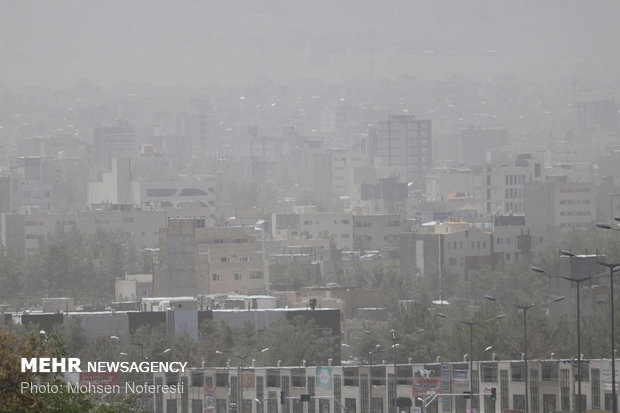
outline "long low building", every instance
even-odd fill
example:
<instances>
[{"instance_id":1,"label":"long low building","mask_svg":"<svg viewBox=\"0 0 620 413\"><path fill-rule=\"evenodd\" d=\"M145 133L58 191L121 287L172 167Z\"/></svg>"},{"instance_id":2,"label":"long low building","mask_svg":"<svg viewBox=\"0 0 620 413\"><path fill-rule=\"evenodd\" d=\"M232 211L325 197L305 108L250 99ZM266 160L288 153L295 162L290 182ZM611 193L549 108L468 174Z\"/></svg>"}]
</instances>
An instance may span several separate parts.
<instances>
[{"instance_id":1,"label":"long low building","mask_svg":"<svg viewBox=\"0 0 620 413\"><path fill-rule=\"evenodd\" d=\"M242 413L417 413L464 413L468 411L486 413L514 413L525 412L526 386L525 366L523 361L481 361L475 363L471 381L474 397L470 400L466 397L470 387L468 363L397 364L396 369L396 392L394 392L394 364L373 365L269 367L244 366L243 375L234 358L227 367L188 368L184 373L162 373L154 375L153 383L161 385L183 383L183 393L156 393L152 400L155 413L188 412L237 413L239 404L243 406ZM578 368L576 360L549 359L528 361L529 413L537 413L578 411ZM582 360L581 410L611 410L611 361L604 359Z\"/></svg>"},{"instance_id":2,"label":"long low building","mask_svg":"<svg viewBox=\"0 0 620 413\"><path fill-rule=\"evenodd\" d=\"M269 328L271 324L279 320L291 321L297 317L302 317L307 320L313 320L318 327L330 332L330 336L341 340L341 313L339 309L319 308L314 309L304 308L284 308L219 310L199 309L200 302L192 297L169 297L171 298L145 299L142 305L146 307L145 311L54 312L32 312L14 313L13 323L26 325L33 324L46 331L70 322L77 320L87 338L92 340L113 335L125 340L133 336L140 326L163 326L170 334L186 334L197 340L200 325L207 320L215 321L219 326L222 321L232 327L238 327L250 323L257 331Z\"/></svg>"}]
</instances>

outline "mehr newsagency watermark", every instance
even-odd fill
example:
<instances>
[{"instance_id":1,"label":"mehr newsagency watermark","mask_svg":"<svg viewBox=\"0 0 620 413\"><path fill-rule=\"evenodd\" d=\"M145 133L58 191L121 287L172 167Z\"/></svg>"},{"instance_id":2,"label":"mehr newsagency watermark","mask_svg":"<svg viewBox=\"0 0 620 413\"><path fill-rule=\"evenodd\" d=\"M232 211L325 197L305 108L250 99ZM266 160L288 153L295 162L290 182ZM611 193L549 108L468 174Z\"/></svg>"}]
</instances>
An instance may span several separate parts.
<instances>
[{"instance_id":1,"label":"mehr newsagency watermark","mask_svg":"<svg viewBox=\"0 0 620 413\"><path fill-rule=\"evenodd\" d=\"M182 381L175 384L152 384L147 381L141 382L131 382L119 383L119 373L139 373L143 375L155 373L183 373L188 363L184 362L163 362L153 361L131 362L127 361L111 362L103 361L87 362L83 371L80 358L21 358L21 372L42 373L60 373L79 374L79 381L68 381L64 383L40 383L36 381L24 381L20 383L20 393L59 393L65 391L69 393L110 394L116 393L121 394L145 394L168 393L173 394L184 393L184 385Z\"/></svg>"}]
</instances>

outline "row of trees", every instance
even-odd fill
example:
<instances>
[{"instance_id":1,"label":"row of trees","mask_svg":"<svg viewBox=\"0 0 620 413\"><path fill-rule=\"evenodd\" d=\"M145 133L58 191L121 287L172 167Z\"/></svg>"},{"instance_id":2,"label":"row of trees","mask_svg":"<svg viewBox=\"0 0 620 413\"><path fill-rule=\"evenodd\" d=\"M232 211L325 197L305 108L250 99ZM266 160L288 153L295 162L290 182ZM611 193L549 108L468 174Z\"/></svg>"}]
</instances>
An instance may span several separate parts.
<instances>
[{"instance_id":1,"label":"row of trees","mask_svg":"<svg viewBox=\"0 0 620 413\"><path fill-rule=\"evenodd\" d=\"M87 304L108 304L114 296L114 282L117 277L122 277L127 273L150 273L152 269L152 258L148 252L137 250L131 241L130 235L122 231L107 232L99 229L92 235L85 235L76 230L68 232L59 230L40 240L40 247L33 255L25 257L5 251L0 251L0 298L4 302L14 302L21 305L28 304L33 297L52 296L64 296L76 298L76 302Z\"/></svg>"}]
</instances>

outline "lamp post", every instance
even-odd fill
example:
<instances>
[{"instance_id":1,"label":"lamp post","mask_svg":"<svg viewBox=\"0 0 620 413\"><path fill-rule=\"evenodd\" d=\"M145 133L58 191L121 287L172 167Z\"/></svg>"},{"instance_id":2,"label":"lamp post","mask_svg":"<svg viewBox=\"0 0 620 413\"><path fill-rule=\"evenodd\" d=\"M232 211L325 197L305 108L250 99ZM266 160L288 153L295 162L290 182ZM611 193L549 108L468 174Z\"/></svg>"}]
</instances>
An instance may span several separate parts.
<instances>
[{"instance_id":1,"label":"lamp post","mask_svg":"<svg viewBox=\"0 0 620 413\"><path fill-rule=\"evenodd\" d=\"M611 311L610 320L611 357L612 383L612 413L618 413L617 406L617 400L615 378L615 350L614 327L614 287L613 280L614 282L613 272L620 270L620 263L610 264L599 262L599 264L608 268L610 276L610 313ZM606 224L596 224L597 227L610 230L620 231L620 228ZM615 217L614 221L620 221L620 217Z\"/></svg>"},{"instance_id":2,"label":"lamp post","mask_svg":"<svg viewBox=\"0 0 620 413\"><path fill-rule=\"evenodd\" d=\"M554 278L563 279L571 282L576 285L577 311L577 336L578 370L578 390L577 409L577 413L582 413L581 404L582 389L581 388L582 379L581 362L581 351L580 328L580 295L581 283L592 280L592 276L576 278L574 277L560 276L549 273L538 267L531 267L532 271ZM564 250L562 254L566 255Z\"/></svg>"},{"instance_id":3,"label":"lamp post","mask_svg":"<svg viewBox=\"0 0 620 413\"><path fill-rule=\"evenodd\" d=\"M396 330L391 329L390 333L391 337L393 343L391 347L393 351L393 372L394 376L393 381L394 381L393 388L393 398L392 405L394 413L398 413L397 402L398 396L397 398L398 379L397 364L396 353L398 346L399 348L399 343L396 343Z\"/></svg>"},{"instance_id":4,"label":"lamp post","mask_svg":"<svg viewBox=\"0 0 620 413\"><path fill-rule=\"evenodd\" d=\"M372 370L373 364L373 357L372 359L373 354L383 351L383 347L379 344L376 344L375 349L376 350L368 351L369 371L369 413L374 413L372 396L373 382Z\"/></svg>"},{"instance_id":5,"label":"lamp post","mask_svg":"<svg viewBox=\"0 0 620 413\"><path fill-rule=\"evenodd\" d=\"M615 383L615 357L614 334L614 319L613 274L616 271L620 270L620 264L610 264L599 262L598 264L609 268L610 280L610 310L611 314L610 316L611 328L610 326L611 334L611 350L612 384L612 408L613 413L617 413L617 405ZM560 250L561 254L572 258L583 259L584 257L575 254L568 250ZM590 280L607 274L606 272L590 276ZM598 227L605 228L605 224L597 224ZM609 226L609 229L616 230L620 230L614 227ZM581 354L578 349L579 356ZM616 219L620 221L617 217Z\"/></svg>"},{"instance_id":6,"label":"lamp post","mask_svg":"<svg viewBox=\"0 0 620 413\"><path fill-rule=\"evenodd\" d=\"M620 270L620 263L610 264L600 262L599 264L608 268L610 277L610 322L611 358L612 387L612 412L617 413L617 397L616 392L615 369L615 351L614 328L614 281L613 272Z\"/></svg>"},{"instance_id":7,"label":"lamp post","mask_svg":"<svg viewBox=\"0 0 620 413\"><path fill-rule=\"evenodd\" d=\"M393 351L393 370L394 372L393 395L391 403L393 407L393 413L398 413L397 406L397 389L398 384L397 363L396 352L400 345L400 344L396 342L398 338L397 337L395 329L390 329L390 338L394 344L390 347ZM418 329L416 332L405 335L403 338L414 335L422 333L426 330L424 329ZM372 332L364 329L363 333L368 335L375 336Z\"/></svg>"},{"instance_id":8,"label":"lamp post","mask_svg":"<svg viewBox=\"0 0 620 413\"><path fill-rule=\"evenodd\" d=\"M529 383L528 357L527 348L527 310L535 307L553 303L561 301L566 298L562 296L560 296L546 302L534 304L523 305L513 304L516 308L522 310L523 316L523 343L524 365L525 373L524 377L525 381L525 413L529 413L529 387L528 389ZM483 298L493 301L498 301L492 296L488 295Z\"/></svg>"},{"instance_id":9,"label":"lamp post","mask_svg":"<svg viewBox=\"0 0 620 413\"><path fill-rule=\"evenodd\" d=\"M240 360L240 365L239 370L240 374L238 376L238 387L237 398L238 396L237 405L237 412L243 413L243 384L244 360L252 356L249 355L237 355L223 352L216 349L215 353L219 355L225 355L229 357L233 357ZM261 353L269 351L269 348L262 348Z\"/></svg>"},{"instance_id":10,"label":"lamp post","mask_svg":"<svg viewBox=\"0 0 620 413\"><path fill-rule=\"evenodd\" d=\"M483 320L478 321L474 321L456 320L463 324L469 326L470 334L470 346L469 369L469 381L470 403L470 408L473 408L473 399L474 401L473 387L473 328L478 325L486 323L492 321L505 318L507 316L504 314L499 314L497 316ZM435 315L441 318L448 318L448 316L442 313L437 312Z\"/></svg>"}]
</instances>

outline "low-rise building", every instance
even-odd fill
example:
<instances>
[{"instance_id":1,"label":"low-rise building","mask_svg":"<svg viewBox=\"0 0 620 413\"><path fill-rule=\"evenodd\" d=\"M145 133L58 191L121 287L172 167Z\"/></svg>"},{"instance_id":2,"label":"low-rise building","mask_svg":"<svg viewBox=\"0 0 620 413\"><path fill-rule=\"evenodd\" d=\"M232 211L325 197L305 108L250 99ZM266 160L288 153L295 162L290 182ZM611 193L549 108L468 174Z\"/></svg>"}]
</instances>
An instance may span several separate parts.
<instances>
[{"instance_id":1,"label":"low-rise building","mask_svg":"<svg viewBox=\"0 0 620 413\"><path fill-rule=\"evenodd\" d=\"M128 274L122 279L115 279L115 296L117 301L134 300L138 300L147 297L152 297L153 293L153 274Z\"/></svg>"},{"instance_id":2,"label":"low-rise building","mask_svg":"<svg viewBox=\"0 0 620 413\"><path fill-rule=\"evenodd\" d=\"M525 363L521 360L485 360L473 364L472 381L469 376L470 366L467 362L427 363L410 360L405 364L359 364L355 362L341 366L327 364L323 366L289 366L257 367L248 359L241 370L237 359L232 359L227 367L190 368L181 373L155 373L153 379L155 385L183 383L184 391L180 393L158 393L154 395L153 406L156 413L186 412L190 413L205 412L222 413L239 412L238 405L247 413L355 413L375 413L395 411L409 413L420 411L431 413L465 413L470 407L482 413L525 411L526 389L528 384L529 407L527 411L534 413L561 411L573 411L577 409L578 382L577 365L573 360L550 359L528 361L529 376L524 375ZM582 411L611 410L611 361L603 359L583 360L581 379ZM473 395L469 401L465 394L471 390Z\"/></svg>"}]
</instances>

